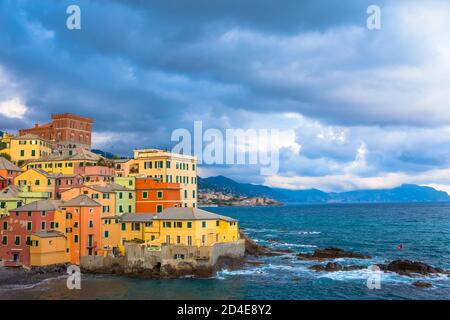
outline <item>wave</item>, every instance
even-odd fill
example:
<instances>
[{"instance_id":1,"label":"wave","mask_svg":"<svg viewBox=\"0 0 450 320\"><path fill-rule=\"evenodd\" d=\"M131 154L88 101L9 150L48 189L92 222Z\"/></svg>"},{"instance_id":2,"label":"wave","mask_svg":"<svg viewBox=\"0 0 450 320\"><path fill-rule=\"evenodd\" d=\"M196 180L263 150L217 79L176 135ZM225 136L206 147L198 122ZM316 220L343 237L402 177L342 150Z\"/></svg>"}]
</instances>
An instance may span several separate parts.
<instances>
[{"instance_id":1,"label":"wave","mask_svg":"<svg viewBox=\"0 0 450 320\"><path fill-rule=\"evenodd\" d=\"M19 290L23 290L32 289L36 287L37 286L53 281L66 278L69 276L67 275L62 275L60 276L52 277L41 280L41 281L29 284L17 285L7 285L0 287L0 291Z\"/></svg>"}]
</instances>

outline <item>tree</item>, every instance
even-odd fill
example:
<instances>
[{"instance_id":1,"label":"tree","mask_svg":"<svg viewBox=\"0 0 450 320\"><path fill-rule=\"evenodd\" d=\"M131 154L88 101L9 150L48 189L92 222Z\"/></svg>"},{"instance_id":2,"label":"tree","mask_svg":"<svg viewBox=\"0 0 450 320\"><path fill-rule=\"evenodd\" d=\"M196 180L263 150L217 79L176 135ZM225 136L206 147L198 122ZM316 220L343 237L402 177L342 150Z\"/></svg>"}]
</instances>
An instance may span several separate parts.
<instances>
[{"instance_id":1,"label":"tree","mask_svg":"<svg viewBox=\"0 0 450 320\"><path fill-rule=\"evenodd\" d=\"M0 142L0 150L6 149L7 148L7 144L5 142L1 141Z\"/></svg>"}]
</instances>

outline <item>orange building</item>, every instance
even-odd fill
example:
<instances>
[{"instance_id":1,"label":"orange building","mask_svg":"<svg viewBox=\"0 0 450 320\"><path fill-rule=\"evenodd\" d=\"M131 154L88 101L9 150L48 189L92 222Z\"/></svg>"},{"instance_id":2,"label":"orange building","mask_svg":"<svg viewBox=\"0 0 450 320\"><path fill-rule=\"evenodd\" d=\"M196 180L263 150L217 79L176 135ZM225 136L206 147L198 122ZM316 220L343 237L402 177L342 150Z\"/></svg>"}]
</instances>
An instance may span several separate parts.
<instances>
[{"instance_id":1,"label":"orange building","mask_svg":"<svg viewBox=\"0 0 450 320\"><path fill-rule=\"evenodd\" d=\"M136 213L151 213L155 214L163 211L164 209L172 207L181 207L180 192L180 184L176 183L166 183L155 181L154 179L146 177L147 178L136 178L135 182L136 200Z\"/></svg>"},{"instance_id":2,"label":"orange building","mask_svg":"<svg viewBox=\"0 0 450 320\"><path fill-rule=\"evenodd\" d=\"M61 209L66 211L65 221L61 221L60 224L65 224L65 232L68 241L67 246L71 263L80 264L80 256L96 255L101 248L101 205L97 202L85 195L81 195L68 201L63 201L60 205Z\"/></svg>"},{"instance_id":3,"label":"orange building","mask_svg":"<svg viewBox=\"0 0 450 320\"><path fill-rule=\"evenodd\" d=\"M81 147L82 148L90 149L91 145L92 125L94 121L90 118L79 116L67 113L62 114L54 114L51 116L52 122L45 124L37 124L32 128L19 130L19 136L30 134L36 135L43 139L51 141L54 149L60 149Z\"/></svg>"}]
</instances>

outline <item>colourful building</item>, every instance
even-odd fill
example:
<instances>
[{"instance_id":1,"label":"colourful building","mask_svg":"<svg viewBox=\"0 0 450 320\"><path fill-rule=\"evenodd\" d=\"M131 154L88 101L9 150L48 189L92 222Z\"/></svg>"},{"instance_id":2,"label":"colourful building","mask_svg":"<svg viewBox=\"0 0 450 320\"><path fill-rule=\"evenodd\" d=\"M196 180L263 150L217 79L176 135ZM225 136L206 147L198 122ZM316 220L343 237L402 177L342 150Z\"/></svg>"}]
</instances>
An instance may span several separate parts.
<instances>
[{"instance_id":1,"label":"colourful building","mask_svg":"<svg viewBox=\"0 0 450 320\"><path fill-rule=\"evenodd\" d=\"M239 239L238 221L235 219L196 208L169 208L158 214L153 219L153 227L159 229L159 237L149 244L170 244L194 246L209 246L216 243L220 243L236 241Z\"/></svg>"},{"instance_id":2,"label":"colourful building","mask_svg":"<svg viewBox=\"0 0 450 320\"><path fill-rule=\"evenodd\" d=\"M124 246L126 241L136 241L144 243L149 246L156 247L163 245L208 246L218 243L234 242L240 239L238 225L238 221L232 218L212 213L196 208L167 208L162 212L156 215L149 213L127 213L119 217L102 218L102 245L104 250L115 254L119 253L124 254Z\"/></svg>"},{"instance_id":3,"label":"colourful building","mask_svg":"<svg viewBox=\"0 0 450 320\"><path fill-rule=\"evenodd\" d=\"M54 149L60 149L80 147L90 149L91 143L92 128L93 120L90 118L79 116L67 113L61 114L53 114L51 117L52 122L44 124L37 124L32 128L19 130L19 135L32 134L52 142Z\"/></svg>"},{"instance_id":4,"label":"colourful building","mask_svg":"<svg viewBox=\"0 0 450 320\"><path fill-rule=\"evenodd\" d=\"M9 215L9 211L14 209L20 207L25 204L29 204L35 201L44 200L48 198L48 196L46 193L28 192L20 191L18 187L14 185L11 185L6 188L0 191L0 217L2 216Z\"/></svg>"},{"instance_id":5,"label":"colourful building","mask_svg":"<svg viewBox=\"0 0 450 320\"><path fill-rule=\"evenodd\" d=\"M12 161L20 164L26 161L35 160L50 155L52 151L50 142L35 135L31 134L26 134L26 135L10 138L10 149L9 153Z\"/></svg>"},{"instance_id":6,"label":"colourful building","mask_svg":"<svg viewBox=\"0 0 450 320\"><path fill-rule=\"evenodd\" d=\"M45 266L49 265L62 264L70 262L70 255L67 249L67 237L63 233L56 231L40 231L32 233L31 240L29 248L30 254L30 266Z\"/></svg>"},{"instance_id":7,"label":"colourful building","mask_svg":"<svg viewBox=\"0 0 450 320\"><path fill-rule=\"evenodd\" d=\"M13 184L14 182L14 178L19 174L23 171L22 170L4 157L0 157L0 176L6 184L7 185L3 187L6 187Z\"/></svg>"},{"instance_id":8,"label":"colourful building","mask_svg":"<svg viewBox=\"0 0 450 320\"><path fill-rule=\"evenodd\" d=\"M0 251L0 259L4 260L6 266L18 266L22 265L29 266L31 265L29 245L31 244L31 237L34 232L46 231L55 228L55 215L59 210L58 201L50 200L34 201L27 205L22 206L10 211L10 215L0 218L0 236L1 240Z\"/></svg>"},{"instance_id":9,"label":"colourful building","mask_svg":"<svg viewBox=\"0 0 450 320\"><path fill-rule=\"evenodd\" d=\"M95 170L86 167L105 167L105 173L109 169L108 173L113 174L113 170L107 166L104 158L88 150L81 148L76 148L74 149L64 149L41 158L28 161L24 169L40 169L50 173L77 174L90 176L91 175L103 175L103 172L95 172Z\"/></svg>"},{"instance_id":10,"label":"colourful building","mask_svg":"<svg viewBox=\"0 0 450 320\"><path fill-rule=\"evenodd\" d=\"M0 138L0 154L3 154L10 155L11 142L11 138L17 137L15 136L17 135L11 135L6 132L3 132L3 134Z\"/></svg>"},{"instance_id":11,"label":"colourful building","mask_svg":"<svg viewBox=\"0 0 450 320\"><path fill-rule=\"evenodd\" d=\"M101 205L97 202L85 195L80 195L70 200L61 202L60 206L63 211L65 211L65 215L60 221L60 227L59 231L63 232L66 236L68 242L67 247L71 263L79 265L80 257L85 256L97 255L101 249Z\"/></svg>"},{"instance_id":12,"label":"colourful building","mask_svg":"<svg viewBox=\"0 0 450 320\"><path fill-rule=\"evenodd\" d=\"M83 184L83 179L80 175L74 174L48 173L40 169L29 169L15 177L14 182L22 192L30 192L47 193L49 199L61 199L61 195L63 192L72 188Z\"/></svg>"},{"instance_id":13,"label":"colourful building","mask_svg":"<svg viewBox=\"0 0 450 320\"><path fill-rule=\"evenodd\" d=\"M180 198L180 184L155 181L153 178L145 178L135 177L136 203L136 213L151 213L155 214L163 211L164 209L172 207L181 207L183 204Z\"/></svg>"},{"instance_id":14,"label":"colourful building","mask_svg":"<svg viewBox=\"0 0 450 320\"><path fill-rule=\"evenodd\" d=\"M171 153L167 151L152 149L144 149L142 150L134 150L134 159L121 163L121 170L120 174L123 176L143 176L153 178L161 182L170 183L180 183L180 198L183 207L197 207L197 161L195 157ZM116 172L117 170L117 162L116 164Z\"/></svg>"}]
</instances>

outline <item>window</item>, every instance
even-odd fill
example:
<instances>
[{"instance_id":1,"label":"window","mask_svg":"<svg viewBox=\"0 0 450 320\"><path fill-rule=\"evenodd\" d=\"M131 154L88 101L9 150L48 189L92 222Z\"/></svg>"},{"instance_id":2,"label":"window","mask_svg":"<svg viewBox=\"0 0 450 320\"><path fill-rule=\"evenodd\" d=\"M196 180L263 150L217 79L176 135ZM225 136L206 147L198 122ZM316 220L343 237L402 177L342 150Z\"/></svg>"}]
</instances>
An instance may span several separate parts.
<instances>
[{"instance_id":1,"label":"window","mask_svg":"<svg viewBox=\"0 0 450 320\"><path fill-rule=\"evenodd\" d=\"M45 230L46 228L46 223L47 222L43 221L41 223L41 230Z\"/></svg>"},{"instance_id":2,"label":"window","mask_svg":"<svg viewBox=\"0 0 450 320\"><path fill-rule=\"evenodd\" d=\"M140 223L133 223L132 226L132 231L140 231Z\"/></svg>"},{"instance_id":3,"label":"window","mask_svg":"<svg viewBox=\"0 0 450 320\"><path fill-rule=\"evenodd\" d=\"M157 213L159 213L163 211L163 205L158 204L156 207L157 211Z\"/></svg>"},{"instance_id":4,"label":"window","mask_svg":"<svg viewBox=\"0 0 450 320\"><path fill-rule=\"evenodd\" d=\"M103 213L109 212L109 206L102 206Z\"/></svg>"},{"instance_id":5,"label":"window","mask_svg":"<svg viewBox=\"0 0 450 320\"><path fill-rule=\"evenodd\" d=\"M78 222L74 222L74 228L78 228Z\"/></svg>"},{"instance_id":6,"label":"window","mask_svg":"<svg viewBox=\"0 0 450 320\"><path fill-rule=\"evenodd\" d=\"M74 235L74 243L78 243L78 235Z\"/></svg>"},{"instance_id":7,"label":"window","mask_svg":"<svg viewBox=\"0 0 450 320\"><path fill-rule=\"evenodd\" d=\"M202 244L204 245L206 241L206 236L204 235L202 235Z\"/></svg>"},{"instance_id":8,"label":"window","mask_svg":"<svg viewBox=\"0 0 450 320\"><path fill-rule=\"evenodd\" d=\"M174 222L174 228L182 228L182 222Z\"/></svg>"},{"instance_id":9,"label":"window","mask_svg":"<svg viewBox=\"0 0 450 320\"><path fill-rule=\"evenodd\" d=\"M129 200L130 199L133 199L133 194L130 192L128 195Z\"/></svg>"},{"instance_id":10,"label":"window","mask_svg":"<svg viewBox=\"0 0 450 320\"><path fill-rule=\"evenodd\" d=\"M219 220L216 221L216 225L218 228L219 224Z\"/></svg>"},{"instance_id":11,"label":"window","mask_svg":"<svg viewBox=\"0 0 450 320\"><path fill-rule=\"evenodd\" d=\"M103 195L103 199L109 199L109 194L108 193L104 193Z\"/></svg>"},{"instance_id":12,"label":"window","mask_svg":"<svg viewBox=\"0 0 450 320\"><path fill-rule=\"evenodd\" d=\"M2 239L2 243L3 245L7 245L8 243L8 237L7 236L3 236Z\"/></svg>"},{"instance_id":13,"label":"window","mask_svg":"<svg viewBox=\"0 0 450 320\"><path fill-rule=\"evenodd\" d=\"M119 192L119 199L122 199L123 197L123 193L121 192Z\"/></svg>"},{"instance_id":14,"label":"window","mask_svg":"<svg viewBox=\"0 0 450 320\"><path fill-rule=\"evenodd\" d=\"M159 199L163 198L163 192L162 191L158 191L157 194L157 198Z\"/></svg>"},{"instance_id":15,"label":"window","mask_svg":"<svg viewBox=\"0 0 450 320\"><path fill-rule=\"evenodd\" d=\"M32 222L27 222L27 231L31 231L32 229Z\"/></svg>"},{"instance_id":16,"label":"window","mask_svg":"<svg viewBox=\"0 0 450 320\"><path fill-rule=\"evenodd\" d=\"M142 191L142 198L146 199L148 197L148 193L144 191L143 193Z\"/></svg>"},{"instance_id":17,"label":"window","mask_svg":"<svg viewBox=\"0 0 450 320\"><path fill-rule=\"evenodd\" d=\"M26 238L26 243L27 245L31 245L31 238L32 237L28 236Z\"/></svg>"},{"instance_id":18,"label":"window","mask_svg":"<svg viewBox=\"0 0 450 320\"><path fill-rule=\"evenodd\" d=\"M110 231L106 230L104 232L104 237L107 238L109 237L109 232Z\"/></svg>"},{"instance_id":19,"label":"window","mask_svg":"<svg viewBox=\"0 0 450 320\"><path fill-rule=\"evenodd\" d=\"M126 225L127 224L123 223L121 225L121 230L124 231L126 230Z\"/></svg>"},{"instance_id":20,"label":"window","mask_svg":"<svg viewBox=\"0 0 450 320\"><path fill-rule=\"evenodd\" d=\"M202 221L202 228L206 228L206 221Z\"/></svg>"},{"instance_id":21,"label":"window","mask_svg":"<svg viewBox=\"0 0 450 320\"><path fill-rule=\"evenodd\" d=\"M195 169L196 165L194 164L192 164L192 170L195 171Z\"/></svg>"},{"instance_id":22,"label":"window","mask_svg":"<svg viewBox=\"0 0 450 320\"><path fill-rule=\"evenodd\" d=\"M93 221L91 220L89 220L89 228L93 228Z\"/></svg>"},{"instance_id":23,"label":"window","mask_svg":"<svg viewBox=\"0 0 450 320\"><path fill-rule=\"evenodd\" d=\"M41 214L42 217L45 217L46 216L46 212L44 211L42 211Z\"/></svg>"},{"instance_id":24,"label":"window","mask_svg":"<svg viewBox=\"0 0 450 320\"><path fill-rule=\"evenodd\" d=\"M52 222L54 221L50 222L50 229L54 229L54 222Z\"/></svg>"},{"instance_id":25,"label":"window","mask_svg":"<svg viewBox=\"0 0 450 320\"><path fill-rule=\"evenodd\" d=\"M20 236L16 236L15 239L14 244L16 245L20 245Z\"/></svg>"},{"instance_id":26,"label":"window","mask_svg":"<svg viewBox=\"0 0 450 320\"><path fill-rule=\"evenodd\" d=\"M122 213L123 213L123 206L121 205L119 205L119 212Z\"/></svg>"},{"instance_id":27,"label":"window","mask_svg":"<svg viewBox=\"0 0 450 320\"><path fill-rule=\"evenodd\" d=\"M35 157L36 153L34 149L32 150L31 151L31 156L34 157Z\"/></svg>"},{"instance_id":28,"label":"window","mask_svg":"<svg viewBox=\"0 0 450 320\"><path fill-rule=\"evenodd\" d=\"M192 236L187 236L187 243L188 245L192 245Z\"/></svg>"},{"instance_id":29,"label":"window","mask_svg":"<svg viewBox=\"0 0 450 320\"><path fill-rule=\"evenodd\" d=\"M171 222L163 222L163 227L166 228L171 228Z\"/></svg>"},{"instance_id":30,"label":"window","mask_svg":"<svg viewBox=\"0 0 450 320\"><path fill-rule=\"evenodd\" d=\"M177 236L177 244L180 244L181 242L181 237L179 236Z\"/></svg>"},{"instance_id":31,"label":"window","mask_svg":"<svg viewBox=\"0 0 450 320\"><path fill-rule=\"evenodd\" d=\"M4 221L3 224L3 228L1 229L6 230L8 229L8 222Z\"/></svg>"},{"instance_id":32,"label":"window","mask_svg":"<svg viewBox=\"0 0 450 320\"><path fill-rule=\"evenodd\" d=\"M23 157L24 157L25 153L24 150L20 150L20 156Z\"/></svg>"},{"instance_id":33,"label":"window","mask_svg":"<svg viewBox=\"0 0 450 320\"><path fill-rule=\"evenodd\" d=\"M27 212L28 217L31 217L32 216L32 212L30 211Z\"/></svg>"},{"instance_id":34,"label":"window","mask_svg":"<svg viewBox=\"0 0 450 320\"><path fill-rule=\"evenodd\" d=\"M171 166L171 162L170 161L166 161L166 168L170 168Z\"/></svg>"},{"instance_id":35,"label":"window","mask_svg":"<svg viewBox=\"0 0 450 320\"><path fill-rule=\"evenodd\" d=\"M130 204L128 207L128 212L132 212L133 210L132 211L132 207Z\"/></svg>"},{"instance_id":36,"label":"window","mask_svg":"<svg viewBox=\"0 0 450 320\"><path fill-rule=\"evenodd\" d=\"M187 228L192 228L192 222L187 222Z\"/></svg>"}]
</instances>

